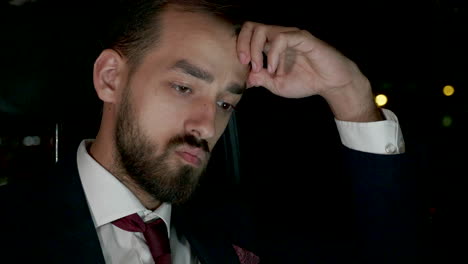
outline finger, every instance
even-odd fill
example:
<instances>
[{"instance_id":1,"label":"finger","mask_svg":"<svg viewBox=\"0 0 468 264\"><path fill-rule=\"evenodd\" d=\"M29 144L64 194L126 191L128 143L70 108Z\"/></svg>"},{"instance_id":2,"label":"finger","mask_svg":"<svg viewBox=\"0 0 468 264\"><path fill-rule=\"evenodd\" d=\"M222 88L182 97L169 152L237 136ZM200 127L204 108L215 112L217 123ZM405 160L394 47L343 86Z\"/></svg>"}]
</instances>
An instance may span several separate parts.
<instances>
[{"instance_id":1,"label":"finger","mask_svg":"<svg viewBox=\"0 0 468 264\"><path fill-rule=\"evenodd\" d=\"M276 72L276 74L280 74L280 75L285 73L286 71L286 61L287 53L288 52L284 51L278 55L278 59L277 66L274 72Z\"/></svg>"},{"instance_id":2,"label":"finger","mask_svg":"<svg viewBox=\"0 0 468 264\"><path fill-rule=\"evenodd\" d=\"M250 53L251 41L254 30L256 23L252 22L245 22L242 27L237 39L237 50L239 59L242 64L247 64L250 62L251 58Z\"/></svg>"},{"instance_id":3,"label":"finger","mask_svg":"<svg viewBox=\"0 0 468 264\"><path fill-rule=\"evenodd\" d=\"M250 52L252 66L252 70L255 72L259 72L263 67L263 51L265 47L265 44L267 40L266 32L268 31L268 27L261 25L257 25L254 30L251 41L250 46L251 44L250 48L251 54Z\"/></svg>"},{"instance_id":4,"label":"finger","mask_svg":"<svg viewBox=\"0 0 468 264\"><path fill-rule=\"evenodd\" d=\"M269 73L273 73L277 71L279 65L282 57L281 55L290 47L294 47L301 43L304 39L302 35L300 34L298 30L293 31L283 32L277 34L270 44L270 47L267 54L268 64L267 68Z\"/></svg>"}]
</instances>

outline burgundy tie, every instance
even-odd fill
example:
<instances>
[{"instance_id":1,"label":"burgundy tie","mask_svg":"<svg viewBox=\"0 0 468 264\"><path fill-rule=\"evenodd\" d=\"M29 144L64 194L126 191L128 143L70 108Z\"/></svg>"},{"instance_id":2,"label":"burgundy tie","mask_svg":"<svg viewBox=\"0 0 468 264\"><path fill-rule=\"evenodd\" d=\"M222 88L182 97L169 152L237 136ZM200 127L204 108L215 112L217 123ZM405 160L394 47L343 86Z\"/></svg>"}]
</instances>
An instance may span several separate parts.
<instances>
[{"instance_id":1,"label":"burgundy tie","mask_svg":"<svg viewBox=\"0 0 468 264\"><path fill-rule=\"evenodd\" d=\"M119 219L111 222L116 226L124 230L131 232L139 232L143 233L145 239L148 245L150 251L156 264L171 264L170 246L166 226L164 221L160 218L153 222L148 223L144 223L140 216L136 213Z\"/></svg>"}]
</instances>

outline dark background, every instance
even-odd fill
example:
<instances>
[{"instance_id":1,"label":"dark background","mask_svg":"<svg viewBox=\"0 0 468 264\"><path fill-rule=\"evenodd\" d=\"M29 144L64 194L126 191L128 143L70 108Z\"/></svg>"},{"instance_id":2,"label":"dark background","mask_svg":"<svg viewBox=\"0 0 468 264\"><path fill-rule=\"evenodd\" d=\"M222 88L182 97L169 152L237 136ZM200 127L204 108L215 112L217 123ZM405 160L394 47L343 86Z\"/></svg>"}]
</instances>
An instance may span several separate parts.
<instances>
[{"instance_id":1,"label":"dark background","mask_svg":"<svg viewBox=\"0 0 468 264\"><path fill-rule=\"evenodd\" d=\"M446 0L408 1L307 1L290 0L286 1L246 1L246 14L260 22L300 27L331 44L357 63L364 74L371 80L375 94L384 93L390 99L385 107L397 114L405 138L407 152L417 157L418 179L427 193L427 207L432 209L429 220L441 238L454 239L466 229L462 216L467 200L466 158L468 113L467 95L468 23L468 9L465 1ZM55 134L59 134L59 156L82 138L92 138L97 131L100 115L100 105L92 86L92 64L98 53L99 18L105 15L105 4L88 1L63 1L37 0L17 7L3 1L0 8L0 183L37 176L39 171L49 168L55 161ZM234 175L212 177L211 191L219 195L225 186L234 183L243 187L245 197L253 197L264 215L272 214L280 206L309 203L313 212L324 213L323 199L339 199L338 192L340 179L335 178L334 159L340 144L333 117L322 98L286 99L274 96L261 88L247 91L236 115L238 124L241 177L233 179ZM25 136L41 136L41 145L28 147L22 145ZM442 88L447 84L455 86L455 94L449 97L443 95ZM221 157L214 159L222 170L226 165ZM327 207L327 211L340 209Z\"/></svg>"}]
</instances>

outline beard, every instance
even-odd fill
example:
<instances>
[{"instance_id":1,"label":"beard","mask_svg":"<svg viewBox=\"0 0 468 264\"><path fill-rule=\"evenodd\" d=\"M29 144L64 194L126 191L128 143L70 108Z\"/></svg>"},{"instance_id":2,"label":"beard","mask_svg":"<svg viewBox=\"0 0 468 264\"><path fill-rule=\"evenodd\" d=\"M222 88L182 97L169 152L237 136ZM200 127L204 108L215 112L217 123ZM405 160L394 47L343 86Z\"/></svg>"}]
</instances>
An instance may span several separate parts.
<instances>
[{"instance_id":1,"label":"beard","mask_svg":"<svg viewBox=\"0 0 468 264\"><path fill-rule=\"evenodd\" d=\"M175 204L185 203L190 198L198 185L200 178L204 174L209 157L209 149L206 141L198 139L192 135L179 135L175 136L168 141L165 148L160 155L155 155L161 147L150 140L144 133L138 124L136 116L128 95L123 98L122 106L119 111L116 126L115 136L117 152L117 167L124 170L127 175L143 190L159 201ZM183 163L177 160L171 159L171 155L175 154L174 150L179 146L184 144L203 149L206 153L207 158L203 165L197 168Z\"/></svg>"}]
</instances>

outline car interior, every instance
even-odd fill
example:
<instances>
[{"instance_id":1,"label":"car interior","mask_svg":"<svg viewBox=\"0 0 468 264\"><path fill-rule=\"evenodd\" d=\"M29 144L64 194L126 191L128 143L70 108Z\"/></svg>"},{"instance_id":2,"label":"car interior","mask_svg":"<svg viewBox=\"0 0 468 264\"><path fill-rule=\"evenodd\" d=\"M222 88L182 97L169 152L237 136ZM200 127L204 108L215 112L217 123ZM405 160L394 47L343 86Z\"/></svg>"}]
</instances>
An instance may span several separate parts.
<instances>
[{"instance_id":1,"label":"car interior","mask_svg":"<svg viewBox=\"0 0 468 264\"><path fill-rule=\"evenodd\" d=\"M444 261L448 256L466 251L468 230L464 213L468 199L466 169L468 110L466 102L468 95L467 63L468 59L468 8L465 1L449 0L414 1L354 1L336 9L339 1L317 1L313 6L302 1L273 2L253 1L260 21L279 21L306 29L336 47L355 62L372 83L375 95L384 95L387 100L380 106L392 110L398 117L404 136L408 155L414 156L418 182L425 191L426 222L432 263L454 263ZM96 7L93 1L75 1L67 4L51 0L13 0L0 4L1 50L0 63L0 204L10 203L1 189L15 181L27 181L48 170L69 151L73 151L82 138L94 138L99 125L102 106L95 94L91 78L93 61L100 50L95 38L99 32L95 26L95 16L86 13ZM334 162L343 147L331 112L326 102L319 96L297 99L279 98L262 87L247 90L217 145L195 198L214 203L224 199L242 199L253 207L264 233L275 227L274 219L282 208L290 208L298 219L298 225L324 224L333 216L337 224L351 212L341 206L349 199L348 181ZM325 227L323 234L334 231ZM460 243L445 244L460 239ZM303 211L305 205L311 210Z\"/></svg>"}]
</instances>

